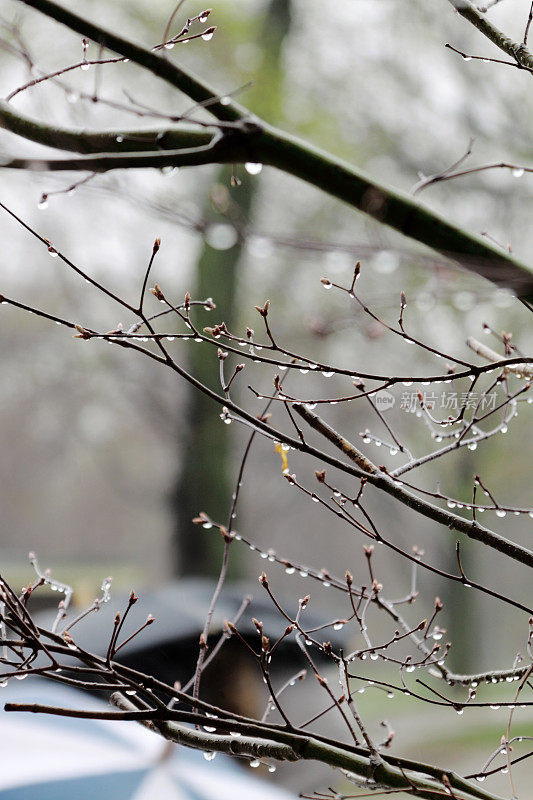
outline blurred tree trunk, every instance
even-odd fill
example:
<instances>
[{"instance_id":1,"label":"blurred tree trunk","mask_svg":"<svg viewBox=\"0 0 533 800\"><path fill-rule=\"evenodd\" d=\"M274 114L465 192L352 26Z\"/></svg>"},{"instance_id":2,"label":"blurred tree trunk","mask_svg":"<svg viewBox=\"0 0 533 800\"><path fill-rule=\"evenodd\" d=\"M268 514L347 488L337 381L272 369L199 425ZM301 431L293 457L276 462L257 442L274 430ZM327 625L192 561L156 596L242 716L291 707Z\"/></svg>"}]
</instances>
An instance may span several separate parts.
<instances>
[{"instance_id":1,"label":"blurred tree trunk","mask_svg":"<svg viewBox=\"0 0 533 800\"><path fill-rule=\"evenodd\" d=\"M211 574L219 570L219 555L213 538L201 535L191 521L202 509L218 521L226 522L235 478L230 457L231 429L222 424L212 401L202 394L190 392L180 438L181 467L171 494L171 511L174 523L173 548L173 571L178 574ZM226 165L218 171L204 215L208 222L221 222L220 213L234 222L241 235L230 249L216 249L205 241L197 265L196 282L191 295L196 299L213 296L217 307L205 324L223 321L233 330L235 323L235 300L238 287L238 267L245 242L246 226L259 186L259 178L240 174L241 186L230 187L232 168ZM246 95L252 109L273 123L279 118L282 95L281 91L283 74L281 55L283 42L289 31L291 16L291 0L271 0L267 8L257 44L261 54L261 63L254 86ZM190 348L190 371L204 383L220 391L219 364L212 354L207 358L203 348ZM194 319L206 319L200 310Z\"/></svg>"}]
</instances>

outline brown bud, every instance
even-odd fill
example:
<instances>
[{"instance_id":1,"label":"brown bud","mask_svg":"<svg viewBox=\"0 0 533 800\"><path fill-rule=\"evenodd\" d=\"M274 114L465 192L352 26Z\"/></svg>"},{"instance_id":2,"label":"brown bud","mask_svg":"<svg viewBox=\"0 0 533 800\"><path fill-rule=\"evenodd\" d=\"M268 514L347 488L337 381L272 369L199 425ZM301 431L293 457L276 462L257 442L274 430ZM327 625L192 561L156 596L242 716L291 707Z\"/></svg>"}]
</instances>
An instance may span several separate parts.
<instances>
[{"instance_id":1,"label":"brown bud","mask_svg":"<svg viewBox=\"0 0 533 800\"><path fill-rule=\"evenodd\" d=\"M150 289L151 292L156 298L157 299L161 301L165 299L164 295L159 285L156 283L153 288Z\"/></svg>"},{"instance_id":2,"label":"brown bud","mask_svg":"<svg viewBox=\"0 0 533 800\"><path fill-rule=\"evenodd\" d=\"M268 298L265 302L263 307L258 306L254 306L258 313L265 318L267 317L270 303L270 301Z\"/></svg>"}]
</instances>

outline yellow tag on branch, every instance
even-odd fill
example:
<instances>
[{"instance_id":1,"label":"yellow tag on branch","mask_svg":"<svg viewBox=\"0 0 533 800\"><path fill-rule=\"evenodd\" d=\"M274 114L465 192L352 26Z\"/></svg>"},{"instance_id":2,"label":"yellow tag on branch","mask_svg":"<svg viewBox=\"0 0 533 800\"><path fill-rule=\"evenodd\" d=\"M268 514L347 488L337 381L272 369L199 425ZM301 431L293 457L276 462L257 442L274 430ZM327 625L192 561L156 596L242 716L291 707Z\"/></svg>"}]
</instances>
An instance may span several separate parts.
<instances>
[{"instance_id":1,"label":"yellow tag on branch","mask_svg":"<svg viewBox=\"0 0 533 800\"><path fill-rule=\"evenodd\" d=\"M286 452L281 444L277 443L274 448L274 452L279 453L281 457L282 463L282 472L287 474L289 470L288 465L288 461L287 457Z\"/></svg>"}]
</instances>

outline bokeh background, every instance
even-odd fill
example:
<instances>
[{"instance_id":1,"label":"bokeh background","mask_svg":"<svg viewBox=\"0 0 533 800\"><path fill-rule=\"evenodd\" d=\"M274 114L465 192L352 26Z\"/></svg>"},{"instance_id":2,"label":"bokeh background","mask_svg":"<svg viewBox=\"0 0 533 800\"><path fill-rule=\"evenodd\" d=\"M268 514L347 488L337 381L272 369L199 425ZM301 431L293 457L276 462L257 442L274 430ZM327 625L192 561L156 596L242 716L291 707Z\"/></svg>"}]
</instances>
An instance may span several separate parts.
<instances>
[{"instance_id":1,"label":"bokeh background","mask_svg":"<svg viewBox=\"0 0 533 800\"><path fill-rule=\"evenodd\" d=\"M532 337L526 310L507 292L459 269L298 181L268 168L253 177L239 167L240 187L231 186L228 168L204 167L165 174L155 170L103 174L71 193L51 194L68 186L77 176L2 172L1 200L75 262L126 298L136 299L155 236L163 240L152 276L170 298L213 296L217 309L195 315L201 326L224 320L235 332L261 327L253 306L271 298L271 323L279 340L310 357L355 369L418 374L433 373L440 363L389 334L336 291L323 292L321 276L349 284L355 259L361 260L360 294L378 315L391 323L397 319L400 291L407 293L407 330L432 345L467 360L466 336L482 337L482 323L510 332L526 353ZM92 599L104 574L113 574L116 591L150 590L180 576L213 576L218 570L222 544L213 532L197 530L189 520L201 510L224 522L247 433L235 425L223 426L216 405L192 395L187 386L159 366L103 342L74 340L62 328L5 306L0 315L2 349L0 391L1 568L18 583L28 580L27 551L34 550L57 577L74 583L79 604ZM243 87L238 99L268 120L355 163L382 181L409 192L422 174L439 172L461 156L474 137L471 165L503 160L528 165L532 116L530 76L511 67L464 59L443 46L448 42L464 52L498 57L498 52L444 2L396 0L218 0L211 18L218 30L211 42L195 41L166 53L213 82L223 94ZM245 477L235 526L260 547L341 574L349 567L358 583L366 578L361 541L288 485L270 442L256 441ZM93 95L128 106L128 96L171 115L190 109L190 102L131 63L74 72L21 93L13 103L28 114L60 125L95 128L148 125L152 122L92 100ZM2 293L102 331L133 322L63 265L4 213L0 218ZM435 595L442 596L454 668L465 671L509 666L526 642L527 618L494 602L421 573L414 622L429 614ZM486 234L527 262L532 247L530 178L497 169L428 188L421 200L468 230ZM360 708L374 721L386 715L398 730L397 751L428 760L451 761L458 770L475 770L498 744L506 716L456 715L400 700L396 704L366 692ZM420 484L468 501L474 472L479 472L501 502L532 507L530 417L524 404L506 435L432 464L417 479ZM1 90L4 95L29 79L28 66L17 51L25 49L40 70L49 71L80 60L81 38L14 2L3 0L0 21ZM406 549L419 544L434 565L455 570L455 536L378 495L369 503L385 533ZM173 5L160 0L75 3L71 7L147 44L159 42ZM526 602L531 593L525 568L462 541L464 569L476 579ZM418 455L433 447L425 425L399 406L403 387L396 388L396 405L387 418ZM356 442L367 427L380 434L368 405L352 404L328 410L328 420ZM176 357L216 389L216 351L192 342L174 343ZM409 564L380 551L376 567L388 597L406 594L412 577ZM530 4L525 0L506 0L490 12L512 37L521 39ZM234 391L248 409L260 410L247 385L268 393L273 375L250 365ZM255 553L233 547L231 578L252 582L265 565ZM486 513L486 523L524 544L531 540L531 520L526 515L502 520ZM273 564L268 574L276 590L294 599L309 590L304 579L286 576ZM344 382L300 376L290 384L294 394L309 384L332 395L346 391ZM5 154L51 153L2 131L0 148ZM335 598L313 586L312 603L319 613L340 615ZM314 464L290 453L289 466L312 489ZM294 788L310 789L310 776L293 769L282 776ZM368 456L392 467L402 462L368 444ZM189 0L183 15L202 11Z\"/></svg>"}]
</instances>

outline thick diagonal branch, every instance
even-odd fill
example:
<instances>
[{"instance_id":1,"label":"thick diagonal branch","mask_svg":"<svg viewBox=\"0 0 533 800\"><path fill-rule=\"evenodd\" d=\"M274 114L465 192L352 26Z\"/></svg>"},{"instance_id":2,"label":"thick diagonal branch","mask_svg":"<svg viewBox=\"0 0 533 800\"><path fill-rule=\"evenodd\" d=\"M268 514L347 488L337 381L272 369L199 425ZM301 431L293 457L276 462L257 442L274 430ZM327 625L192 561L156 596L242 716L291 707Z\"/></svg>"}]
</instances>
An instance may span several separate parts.
<instances>
[{"instance_id":1,"label":"thick diagonal branch","mask_svg":"<svg viewBox=\"0 0 533 800\"><path fill-rule=\"evenodd\" d=\"M533 71L533 55L523 42L516 42L502 32L482 13L468 0L449 0L450 3L460 15L466 19L485 35L485 36L501 50L515 60L519 66L526 70Z\"/></svg>"},{"instance_id":2,"label":"thick diagonal branch","mask_svg":"<svg viewBox=\"0 0 533 800\"><path fill-rule=\"evenodd\" d=\"M386 473L376 469L357 448L339 434L318 416L301 404L294 404L293 409L301 416L317 431L327 439L357 465L360 477L365 477L368 482L392 496L405 505L426 517L444 525L449 529L464 533L469 537L510 556L528 566L533 567L533 552L480 525L477 521L471 521L441 508L420 498L395 481ZM300 444L298 449L303 449Z\"/></svg>"},{"instance_id":3,"label":"thick diagonal branch","mask_svg":"<svg viewBox=\"0 0 533 800\"><path fill-rule=\"evenodd\" d=\"M223 137L219 145L211 149L212 161L206 152L181 152L153 155L137 155L116 159L106 152L97 160L89 156L81 159L15 160L3 166L49 170L83 170L96 171L119 168L230 162L250 161L270 165L301 179L372 217L380 222L458 262L462 266L500 285L511 289L521 298L533 300L533 272L508 254L498 250L479 237L472 235L421 206L416 200L379 184L361 171L254 118L247 110L228 98L220 103L220 94L197 77L147 49L93 23L50 0L20 0L68 27L142 66L174 86L198 103L210 102L208 110L220 120L243 122L247 118L250 123L246 136ZM11 128L14 123L4 114L4 125ZM78 152L86 152L87 137ZM33 133L23 134L35 138L35 127ZM123 150L132 152L130 144ZM463 10L471 7L466 1Z\"/></svg>"}]
</instances>

